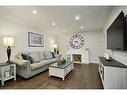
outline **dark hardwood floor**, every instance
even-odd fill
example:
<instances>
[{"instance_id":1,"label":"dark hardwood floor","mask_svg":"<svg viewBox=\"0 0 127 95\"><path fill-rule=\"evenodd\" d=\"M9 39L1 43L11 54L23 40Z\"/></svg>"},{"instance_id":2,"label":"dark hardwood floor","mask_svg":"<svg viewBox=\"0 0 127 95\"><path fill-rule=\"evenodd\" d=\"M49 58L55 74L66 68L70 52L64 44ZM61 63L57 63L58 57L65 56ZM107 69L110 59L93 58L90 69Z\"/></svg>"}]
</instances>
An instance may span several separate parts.
<instances>
[{"instance_id":1,"label":"dark hardwood floor","mask_svg":"<svg viewBox=\"0 0 127 95\"><path fill-rule=\"evenodd\" d=\"M64 81L60 78L55 77L51 76L53 77L48 77L48 70L37 75L29 79L24 79L19 76L17 76L17 81L11 80L6 81L4 86L2 87L0 84L0 89L103 89L102 83L100 78L99 76L98 69L98 65L96 64L92 64L92 63L88 65L86 64L76 64L75 62L74 66L74 70L69 73L66 77Z\"/></svg>"}]
</instances>

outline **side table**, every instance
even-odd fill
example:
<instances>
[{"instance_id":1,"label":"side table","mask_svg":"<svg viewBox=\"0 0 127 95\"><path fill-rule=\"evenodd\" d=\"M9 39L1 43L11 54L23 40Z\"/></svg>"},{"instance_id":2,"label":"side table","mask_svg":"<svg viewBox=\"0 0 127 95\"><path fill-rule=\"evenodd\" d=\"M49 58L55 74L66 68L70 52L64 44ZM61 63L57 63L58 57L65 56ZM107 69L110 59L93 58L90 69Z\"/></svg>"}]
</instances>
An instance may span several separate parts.
<instances>
[{"instance_id":1,"label":"side table","mask_svg":"<svg viewBox=\"0 0 127 95\"><path fill-rule=\"evenodd\" d=\"M12 63L9 64L5 63L0 63L0 78L2 86L4 85L4 82L10 79L13 79L13 77L16 82L16 64Z\"/></svg>"}]
</instances>

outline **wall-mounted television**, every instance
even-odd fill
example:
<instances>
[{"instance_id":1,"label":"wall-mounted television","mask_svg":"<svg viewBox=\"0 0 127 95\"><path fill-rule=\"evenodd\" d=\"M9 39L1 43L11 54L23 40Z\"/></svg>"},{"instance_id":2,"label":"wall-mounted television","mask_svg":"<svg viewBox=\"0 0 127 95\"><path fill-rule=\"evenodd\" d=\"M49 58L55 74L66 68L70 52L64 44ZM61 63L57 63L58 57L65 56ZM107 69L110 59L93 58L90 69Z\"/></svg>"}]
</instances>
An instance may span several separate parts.
<instances>
[{"instance_id":1,"label":"wall-mounted television","mask_svg":"<svg viewBox=\"0 0 127 95\"><path fill-rule=\"evenodd\" d=\"M121 12L120 13L114 21L107 30L107 49L116 50L126 50L126 26L125 28L126 24L125 21L124 14L125 13Z\"/></svg>"}]
</instances>

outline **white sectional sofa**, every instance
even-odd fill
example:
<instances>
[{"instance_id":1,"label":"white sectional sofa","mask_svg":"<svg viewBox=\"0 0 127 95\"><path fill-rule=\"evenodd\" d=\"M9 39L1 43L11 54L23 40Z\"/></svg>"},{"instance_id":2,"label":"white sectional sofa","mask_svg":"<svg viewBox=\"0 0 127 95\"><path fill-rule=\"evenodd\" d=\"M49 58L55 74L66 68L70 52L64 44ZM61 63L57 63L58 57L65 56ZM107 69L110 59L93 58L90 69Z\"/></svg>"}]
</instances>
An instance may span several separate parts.
<instances>
[{"instance_id":1,"label":"white sectional sofa","mask_svg":"<svg viewBox=\"0 0 127 95\"><path fill-rule=\"evenodd\" d=\"M29 78L35 75L48 69L49 65L57 61L58 61L58 57L56 57L49 51L36 51L32 52L20 53L16 55L14 61L17 65L17 74L25 78ZM23 54L28 55L35 61L31 62L31 60L27 60L22 57L24 57Z\"/></svg>"}]
</instances>

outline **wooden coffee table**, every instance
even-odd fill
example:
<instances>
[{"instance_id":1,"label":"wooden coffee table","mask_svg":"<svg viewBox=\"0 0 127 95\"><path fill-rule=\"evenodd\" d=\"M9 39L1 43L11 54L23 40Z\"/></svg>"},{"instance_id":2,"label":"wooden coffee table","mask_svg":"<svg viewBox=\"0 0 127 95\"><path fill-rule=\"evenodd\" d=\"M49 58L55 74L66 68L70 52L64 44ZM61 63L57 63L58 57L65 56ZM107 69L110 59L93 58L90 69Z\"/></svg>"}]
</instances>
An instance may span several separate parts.
<instances>
[{"instance_id":1,"label":"wooden coffee table","mask_svg":"<svg viewBox=\"0 0 127 95\"><path fill-rule=\"evenodd\" d=\"M71 61L66 61L66 62L62 64L58 64L57 62L50 65L49 68L49 76L54 76L62 78L64 80L66 75L72 70L73 70L74 66L73 68L73 62Z\"/></svg>"}]
</instances>

